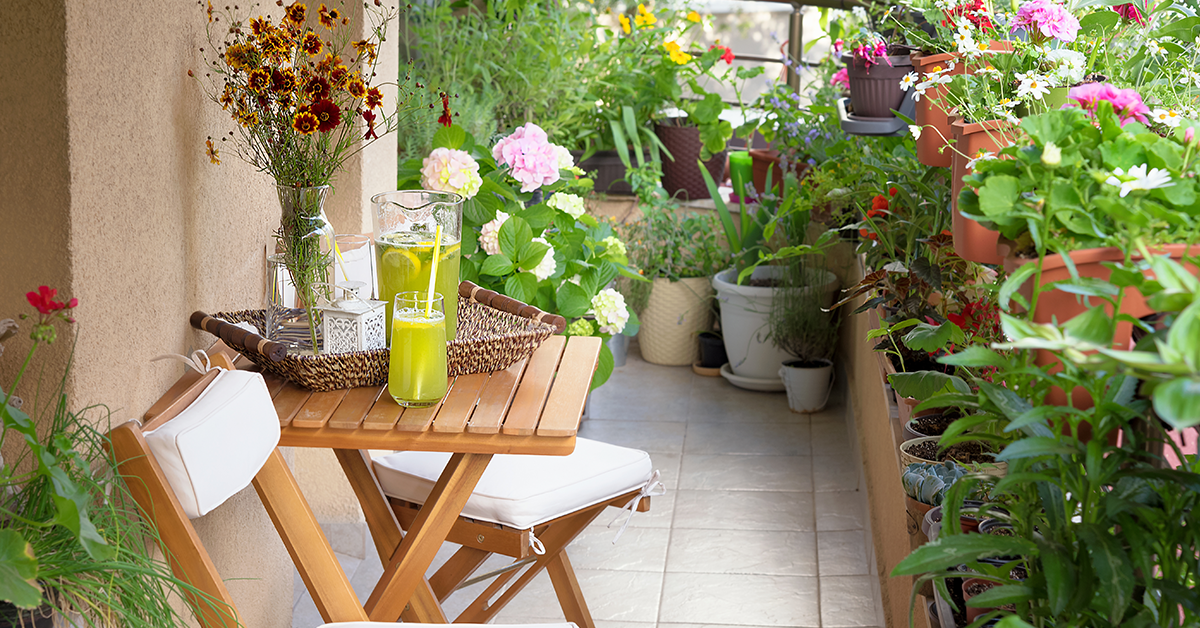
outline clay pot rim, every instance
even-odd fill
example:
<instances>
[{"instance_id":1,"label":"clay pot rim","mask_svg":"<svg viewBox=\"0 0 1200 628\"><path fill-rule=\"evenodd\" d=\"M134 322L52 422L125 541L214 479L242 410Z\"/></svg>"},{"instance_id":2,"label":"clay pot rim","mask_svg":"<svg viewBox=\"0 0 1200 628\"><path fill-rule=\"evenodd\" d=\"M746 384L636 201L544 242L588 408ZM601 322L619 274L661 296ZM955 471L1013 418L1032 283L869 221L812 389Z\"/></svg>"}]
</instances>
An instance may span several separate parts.
<instances>
[{"instance_id":1,"label":"clay pot rim","mask_svg":"<svg viewBox=\"0 0 1200 628\"><path fill-rule=\"evenodd\" d=\"M1069 255L1077 267L1083 264L1093 264L1107 261L1112 262L1124 260L1124 252L1119 247L1097 247L1072 251ZM1200 254L1200 245L1178 244L1162 244L1149 247L1151 254L1168 254L1174 259L1179 259L1187 255ZM1006 272L1011 273L1021 266L1038 261L1038 257L1019 257L1010 254L1005 256L1004 265ZM1062 254L1055 253L1046 255L1042 267L1043 271L1062 268L1066 266ZM1144 259L1140 252L1134 252L1131 256L1136 260Z\"/></svg>"},{"instance_id":2,"label":"clay pot rim","mask_svg":"<svg viewBox=\"0 0 1200 628\"><path fill-rule=\"evenodd\" d=\"M1006 131L1017 127L1006 120L1000 119L995 119L972 123L967 123L962 117L958 117L957 119L951 122L956 137L960 135L964 136L986 131Z\"/></svg>"},{"instance_id":3,"label":"clay pot rim","mask_svg":"<svg viewBox=\"0 0 1200 628\"><path fill-rule=\"evenodd\" d=\"M966 590L969 585L973 583L985 583L989 585L988 589L993 588L1001 585L1002 584L990 579L976 577L962 580L962 586L964 598L968 599Z\"/></svg>"},{"instance_id":4,"label":"clay pot rim","mask_svg":"<svg viewBox=\"0 0 1200 628\"><path fill-rule=\"evenodd\" d=\"M920 69L925 66L961 58L961 54L957 52L933 53L926 53L922 51L911 53L910 57L914 66Z\"/></svg>"}]
</instances>

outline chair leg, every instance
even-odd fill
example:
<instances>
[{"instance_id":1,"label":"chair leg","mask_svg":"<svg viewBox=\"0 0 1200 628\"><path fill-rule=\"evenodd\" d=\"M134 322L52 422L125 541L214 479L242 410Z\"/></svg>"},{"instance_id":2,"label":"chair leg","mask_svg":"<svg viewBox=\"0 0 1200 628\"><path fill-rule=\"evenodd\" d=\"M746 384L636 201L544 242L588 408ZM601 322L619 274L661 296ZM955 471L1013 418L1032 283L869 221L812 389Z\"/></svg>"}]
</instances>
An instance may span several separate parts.
<instances>
[{"instance_id":1,"label":"chair leg","mask_svg":"<svg viewBox=\"0 0 1200 628\"><path fill-rule=\"evenodd\" d=\"M574 623L580 628L596 628L580 587L565 550L557 553L548 563L546 568L553 585L561 607L567 620Z\"/></svg>"},{"instance_id":2,"label":"chair leg","mask_svg":"<svg viewBox=\"0 0 1200 628\"><path fill-rule=\"evenodd\" d=\"M429 580L433 593L440 602L444 602L449 596L487 560L491 553L480 549L465 547L461 547Z\"/></svg>"}]
</instances>

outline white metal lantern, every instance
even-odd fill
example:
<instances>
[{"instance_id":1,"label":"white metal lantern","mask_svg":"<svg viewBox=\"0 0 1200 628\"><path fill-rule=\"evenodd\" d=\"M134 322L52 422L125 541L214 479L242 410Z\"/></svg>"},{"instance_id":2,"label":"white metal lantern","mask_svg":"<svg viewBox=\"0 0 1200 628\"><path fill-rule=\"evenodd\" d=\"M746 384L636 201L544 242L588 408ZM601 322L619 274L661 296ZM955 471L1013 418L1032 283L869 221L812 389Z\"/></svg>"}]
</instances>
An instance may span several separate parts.
<instances>
[{"instance_id":1,"label":"white metal lantern","mask_svg":"<svg viewBox=\"0 0 1200 628\"><path fill-rule=\"evenodd\" d=\"M324 353L330 354L381 349L386 348L385 319L385 302L358 298L336 300L329 306L320 307L322 314L322 330L324 346Z\"/></svg>"}]
</instances>

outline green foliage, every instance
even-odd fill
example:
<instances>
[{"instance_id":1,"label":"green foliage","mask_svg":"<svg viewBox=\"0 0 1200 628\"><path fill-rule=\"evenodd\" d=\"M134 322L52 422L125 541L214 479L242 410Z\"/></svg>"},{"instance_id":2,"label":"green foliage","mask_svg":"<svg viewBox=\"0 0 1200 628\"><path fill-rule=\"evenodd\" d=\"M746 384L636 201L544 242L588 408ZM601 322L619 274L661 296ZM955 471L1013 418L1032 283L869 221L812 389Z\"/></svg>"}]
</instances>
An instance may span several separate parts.
<instances>
[{"instance_id":1,"label":"green foliage","mask_svg":"<svg viewBox=\"0 0 1200 628\"><path fill-rule=\"evenodd\" d=\"M770 338L774 345L801 361L808 363L831 359L837 348L840 317L823 309L825 295L823 291L826 280L826 265L823 255L813 254L791 258L784 268L781 284L776 287L769 316Z\"/></svg>"}]
</instances>

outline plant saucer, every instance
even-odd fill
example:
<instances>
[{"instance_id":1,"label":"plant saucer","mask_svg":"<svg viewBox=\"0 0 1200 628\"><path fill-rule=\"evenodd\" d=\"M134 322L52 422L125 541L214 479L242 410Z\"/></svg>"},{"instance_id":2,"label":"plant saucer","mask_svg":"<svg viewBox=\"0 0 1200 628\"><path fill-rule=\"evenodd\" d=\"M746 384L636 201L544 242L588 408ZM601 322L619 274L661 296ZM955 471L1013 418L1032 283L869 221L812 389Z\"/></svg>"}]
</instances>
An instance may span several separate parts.
<instances>
[{"instance_id":1,"label":"plant saucer","mask_svg":"<svg viewBox=\"0 0 1200 628\"><path fill-rule=\"evenodd\" d=\"M781 378L754 378L736 375L732 371L728 362L720 367L720 375L732 384L737 387L749 390L768 392L781 392L786 390L784 382Z\"/></svg>"}]
</instances>

